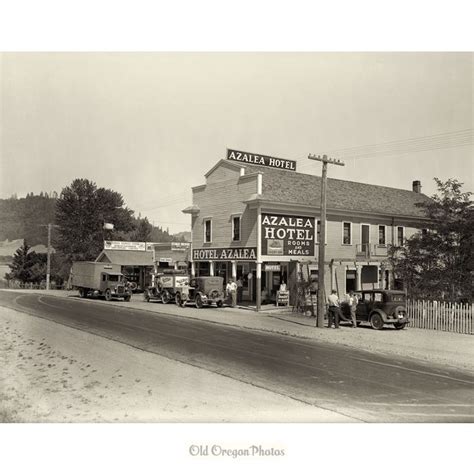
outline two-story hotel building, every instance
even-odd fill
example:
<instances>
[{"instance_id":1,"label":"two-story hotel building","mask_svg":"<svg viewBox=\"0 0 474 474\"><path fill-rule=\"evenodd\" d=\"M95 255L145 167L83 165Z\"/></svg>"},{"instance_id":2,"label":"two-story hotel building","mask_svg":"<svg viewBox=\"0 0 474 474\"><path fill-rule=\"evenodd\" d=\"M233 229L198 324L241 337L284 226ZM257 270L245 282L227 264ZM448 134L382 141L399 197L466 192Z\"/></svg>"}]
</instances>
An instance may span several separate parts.
<instances>
[{"instance_id":1,"label":"two-story hotel building","mask_svg":"<svg viewBox=\"0 0 474 474\"><path fill-rule=\"evenodd\" d=\"M192 238L191 263L193 275L221 275L226 280L230 278L241 278L243 282L243 299L255 302L258 309L263 298L271 301L283 280L290 287L299 274L306 278L317 275L318 261L318 247L322 240L319 231L321 188L321 177L299 173L282 164L275 169L267 160L239 160L219 160L205 175L205 184L192 188L192 205L182 211L192 217ZM413 181L413 191L334 179L327 179L327 211L325 243L326 247L326 293L335 287L341 296L349 291L367 288L394 288L398 282L394 279L387 260L387 250L390 244L398 245L428 224L423 212L416 204L430 199L420 192L421 188L419 181Z\"/></svg>"}]
</instances>

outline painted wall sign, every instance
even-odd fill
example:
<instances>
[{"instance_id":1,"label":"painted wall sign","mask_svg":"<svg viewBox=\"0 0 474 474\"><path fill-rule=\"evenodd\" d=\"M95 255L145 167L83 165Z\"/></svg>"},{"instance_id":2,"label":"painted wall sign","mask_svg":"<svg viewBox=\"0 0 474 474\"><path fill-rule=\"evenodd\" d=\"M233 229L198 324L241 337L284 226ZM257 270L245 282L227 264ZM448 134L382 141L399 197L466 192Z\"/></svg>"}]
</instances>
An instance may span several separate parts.
<instances>
[{"instance_id":1,"label":"painted wall sign","mask_svg":"<svg viewBox=\"0 0 474 474\"><path fill-rule=\"evenodd\" d=\"M145 251L146 247L146 242L136 242L114 241L104 241L104 250L128 250L141 251Z\"/></svg>"},{"instance_id":2,"label":"painted wall sign","mask_svg":"<svg viewBox=\"0 0 474 474\"><path fill-rule=\"evenodd\" d=\"M243 247L237 248L215 248L197 249L193 249L193 260L197 261L216 260L256 260L256 247Z\"/></svg>"},{"instance_id":3,"label":"painted wall sign","mask_svg":"<svg viewBox=\"0 0 474 474\"><path fill-rule=\"evenodd\" d=\"M263 166L281 169L292 171L296 171L296 161L273 157L230 149L227 149L227 159L235 161Z\"/></svg>"},{"instance_id":4,"label":"painted wall sign","mask_svg":"<svg viewBox=\"0 0 474 474\"><path fill-rule=\"evenodd\" d=\"M262 255L275 256L315 256L315 237L316 221L314 217L296 216L291 216L266 213L262 215L261 233L262 237Z\"/></svg>"}]
</instances>

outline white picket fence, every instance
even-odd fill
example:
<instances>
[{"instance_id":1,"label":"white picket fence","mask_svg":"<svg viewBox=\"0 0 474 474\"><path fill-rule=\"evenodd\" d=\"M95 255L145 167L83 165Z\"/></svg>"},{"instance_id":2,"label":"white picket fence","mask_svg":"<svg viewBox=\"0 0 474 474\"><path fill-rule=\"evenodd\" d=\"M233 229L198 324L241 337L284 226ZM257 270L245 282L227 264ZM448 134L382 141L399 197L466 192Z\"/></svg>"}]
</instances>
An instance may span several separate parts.
<instances>
[{"instance_id":1,"label":"white picket fence","mask_svg":"<svg viewBox=\"0 0 474 474\"><path fill-rule=\"evenodd\" d=\"M408 300L407 305L407 309L411 327L467 334L474 334L474 304L451 303L421 300L422 301Z\"/></svg>"}]
</instances>

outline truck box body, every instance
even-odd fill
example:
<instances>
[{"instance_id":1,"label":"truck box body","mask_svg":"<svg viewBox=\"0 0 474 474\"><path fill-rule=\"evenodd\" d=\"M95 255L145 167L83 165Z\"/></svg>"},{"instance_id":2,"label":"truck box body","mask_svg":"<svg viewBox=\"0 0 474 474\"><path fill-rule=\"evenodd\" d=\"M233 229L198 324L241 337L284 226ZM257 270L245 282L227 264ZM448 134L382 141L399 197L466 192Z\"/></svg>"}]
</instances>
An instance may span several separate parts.
<instances>
[{"instance_id":1,"label":"truck box body","mask_svg":"<svg viewBox=\"0 0 474 474\"><path fill-rule=\"evenodd\" d=\"M74 262L72 266L72 286L79 288L86 288L96 290L101 290L101 274L104 273L121 273L121 266L118 264L109 264L101 262Z\"/></svg>"}]
</instances>

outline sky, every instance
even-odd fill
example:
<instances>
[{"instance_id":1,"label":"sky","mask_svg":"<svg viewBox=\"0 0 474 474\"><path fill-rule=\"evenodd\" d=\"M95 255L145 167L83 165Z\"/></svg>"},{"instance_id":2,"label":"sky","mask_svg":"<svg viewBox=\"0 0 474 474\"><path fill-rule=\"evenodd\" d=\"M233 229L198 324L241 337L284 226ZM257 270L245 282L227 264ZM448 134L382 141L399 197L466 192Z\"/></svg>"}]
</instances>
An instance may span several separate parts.
<instances>
[{"instance_id":1,"label":"sky","mask_svg":"<svg viewBox=\"0 0 474 474\"><path fill-rule=\"evenodd\" d=\"M433 178L458 178L467 190L474 191L472 134L473 126L473 53L269 53L3 53L0 57L1 110L0 198L42 191L60 191L76 178L88 178L100 186L120 192L129 208L174 233L190 229L190 217L180 212L192 202L190 187L205 183L204 175L220 159L225 158L227 148L296 160L298 172L321 175L321 163L308 160L308 154L323 154L344 161L346 166L329 166L328 177L408 189L414 180L420 180L424 194L432 195L436 190ZM365 156L354 157L354 150Z\"/></svg>"}]
</instances>

